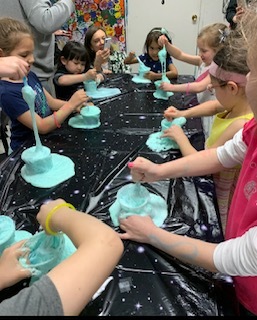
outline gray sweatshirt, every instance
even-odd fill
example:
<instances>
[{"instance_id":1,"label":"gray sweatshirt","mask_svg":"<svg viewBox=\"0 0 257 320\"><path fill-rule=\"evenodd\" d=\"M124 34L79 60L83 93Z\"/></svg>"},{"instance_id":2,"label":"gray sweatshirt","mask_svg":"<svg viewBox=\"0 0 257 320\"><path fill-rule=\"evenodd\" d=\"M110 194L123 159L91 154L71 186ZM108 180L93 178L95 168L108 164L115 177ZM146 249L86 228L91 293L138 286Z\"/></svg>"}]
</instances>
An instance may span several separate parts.
<instances>
[{"instance_id":1,"label":"gray sweatshirt","mask_svg":"<svg viewBox=\"0 0 257 320\"><path fill-rule=\"evenodd\" d=\"M35 62L32 68L40 80L47 79L53 75L54 69L54 61L55 39L54 32L63 26L75 9L74 2L71 0L58 0L53 6L50 0L7 0L9 1L0 0L0 17L8 16L18 20L22 20L28 23L34 35L35 47L34 56Z\"/></svg>"}]
</instances>

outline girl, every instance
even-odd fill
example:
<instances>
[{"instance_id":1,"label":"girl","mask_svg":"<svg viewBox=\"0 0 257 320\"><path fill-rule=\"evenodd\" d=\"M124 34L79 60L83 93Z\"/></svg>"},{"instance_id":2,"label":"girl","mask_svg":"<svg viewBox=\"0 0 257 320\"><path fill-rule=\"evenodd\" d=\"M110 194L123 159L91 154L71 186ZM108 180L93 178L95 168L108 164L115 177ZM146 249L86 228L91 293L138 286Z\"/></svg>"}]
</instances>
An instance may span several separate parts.
<instances>
[{"instance_id":1,"label":"girl","mask_svg":"<svg viewBox=\"0 0 257 320\"><path fill-rule=\"evenodd\" d=\"M61 124L72 112L77 111L87 102L88 98L84 90L77 90L68 102L53 98L42 86L38 78L30 69L34 61L33 50L34 52L34 43L32 34L28 26L20 21L5 17L0 19L0 57L13 56L20 57L28 63L27 76L28 83L36 93L35 102L35 116L39 134L45 134L61 126ZM13 80L7 77L3 77L0 81L0 103L4 111L11 120L11 148L10 152L17 149L28 139L34 138L33 127L31 113L27 104L23 99L21 90L23 86L23 79Z\"/></svg>"},{"instance_id":2,"label":"girl","mask_svg":"<svg viewBox=\"0 0 257 320\"><path fill-rule=\"evenodd\" d=\"M170 84L163 82L161 83L160 88L165 91L180 92L186 92L186 94L193 93L197 93L197 96L199 104L209 100L215 100L216 98L214 93L210 92L207 88L211 81L208 70L215 54L223 45L224 36L228 29L226 25L222 23L215 23L203 28L200 32L197 38L197 46L199 50L199 55L191 55L184 52L167 41L166 36L161 36L158 41L159 45L165 45L167 51L174 58L196 66L198 66L198 73L197 78L194 83L180 84ZM205 137L207 139L209 135L211 126L213 121L213 117L202 117L202 124Z\"/></svg>"},{"instance_id":3,"label":"girl","mask_svg":"<svg viewBox=\"0 0 257 320\"><path fill-rule=\"evenodd\" d=\"M256 141L257 119L257 92L256 88L257 78L257 35L256 31L257 25L257 4L252 1L251 8L246 9L241 21L244 33L247 37L248 51L247 63L250 71L247 76L246 95L255 117L245 124L244 128L239 130L232 139L228 141L222 146L201 151L182 158L161 164L157 164L141 157L137 158L134 162L129 164L134 181L151 182L167 178L173 178L187 176L198 176L216 172L242 164L240 174L229 212L224 242L218 243L210 243L176 234L156 227L149 216L130 216L125 219L120 219L120 227L126 232L119 235L123 239L131 239L138 242L147 243L187 263L202 267L212 272L218 272L233 276L235 290L239 303L239 316L257 315L257 258L256 240L257 234L257 225L256 212L257 194L256 190L257 180L256 172L257 154ZM216 77L218 78L222 69L216 66ZM216 90L221 90L221 87L216 87Z\"/></svg>"},{"instance_id":4,"label":"girl","mask_svg":"<svg viewBox=\"0 0 257 320\"><path fill-rule=\"evenodd\" d=\"M158 56L159 51L163 48L163 45L158 44L159 37L163 35L167 42L171 43L171 38L167 31L163 28L153 28L148 34L145 41L144 48L145 53L139 56L139 58L146 66L152 68L144 77L152 81L159 80L162 78L162 66ZM172 61L172 59L169 54L167 54L166 63L166 75L168 79L172 79L177 78L178 74L177 68L175 66ZM125 58L124 63L127 64L131 64L138 63L138 60L134 52L130 52L128 56Z\"/></svg>"},{"instance_id":5,"label":"girl","mask_svg":"<svg viewBox=\"0 0 257 320\"><path fill-rule=\"evenodd\" d=\"M55 87L56 97L63 100L69 100L74 93L80 88L84 88L83 82L87 80L96 80L98 83L104 80L102 74L97 74L95 69L90 69L89 58L87 52L85 48L81 43L74 41L68 41L65 45L60 53L57 64L57 69L54 76L53 80Z\"/></svg>"},{"instance_id":6,"label":"girl","mask_svg":"<svg viewBox=\"0 0 257 320\"><path fill-rule=\"evenodd\" d=\"M89 59L90 66L91 68L95 68L97 72L105 74L111 73L111 70L108 69L108 62L110 54L110 49L108 48L104 48L105 37L106 38L107 37L105 29L103 27L91 26L91 27L87 29L85 36L84 43L84 45L87 50L89 54Z\"/></svg>"},{"instance_id":7,"label":"girl","mask_svg":"<svg viewBox=\"0 0 257 320\"><path fill-rule=\"evenodd\" d=\"M222 106L222 112L215 115L209 138L206 140L205 149L214 148L222 145L228 140L232 139L235 133L244 126L247 121L253 117L253 114L245 94L246 75L249 71L246 61L247 55L247 50L244 45L244 41L236 32L232 32L228 38L224 47L217 52L210 67L209 72L213 84L211 89L215 88L217 99ZM241 166L234 166L236 167L226 169L213 175L222 228L224 233L225 229L228 209L234 192ZM182 155L185 156L197 152L197 151L191 144L181 127L174 125L164 132L164 137L169 137L179 145ZM196 116L201 116L201 109L205 108L210 110L210 114L214 115L217 112L211 107L199 105L187 110L178 111L173 107L168 108L164 114L170 121L175 112L175 117L180 116L191 117L193 113ZM215 72L218 66L222 72ZM213 100L205 103L213 105ZM197 109L197 112L193 110L190 109Z\"/></svg>"}]
</instances>

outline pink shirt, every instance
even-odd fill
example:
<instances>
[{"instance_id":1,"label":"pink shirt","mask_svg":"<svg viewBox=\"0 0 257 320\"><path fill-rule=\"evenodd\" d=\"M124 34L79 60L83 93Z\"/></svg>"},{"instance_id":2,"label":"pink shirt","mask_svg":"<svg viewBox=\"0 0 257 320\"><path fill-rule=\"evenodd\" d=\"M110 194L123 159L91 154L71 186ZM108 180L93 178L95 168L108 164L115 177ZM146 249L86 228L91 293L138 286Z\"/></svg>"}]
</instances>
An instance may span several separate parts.
<instances>
[{"instance_id":1,"label":"pink shirt","mask_svg":"<svg viewBox=\"0 0 257 320\"><path fill-rule=\"evenodd\" d=\"M227 239L235 238L242 235L253 226L257 226L257 127L256 120L252 119L244 125L243 136L243 141L248 147L237 184L229 212L225 237ZM257 276L249 276L241 277L235 276L234 279L236 293L239 300L247 309L256 314L257 314Z\"/></svg>"}]
</instances>

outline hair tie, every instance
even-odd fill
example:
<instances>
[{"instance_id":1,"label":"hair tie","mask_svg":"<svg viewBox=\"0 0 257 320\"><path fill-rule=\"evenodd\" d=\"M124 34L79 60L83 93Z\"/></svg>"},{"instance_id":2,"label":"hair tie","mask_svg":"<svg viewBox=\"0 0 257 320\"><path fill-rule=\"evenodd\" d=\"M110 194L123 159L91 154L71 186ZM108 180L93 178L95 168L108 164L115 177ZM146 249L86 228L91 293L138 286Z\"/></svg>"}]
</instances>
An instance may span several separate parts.
<instances>
[{"instance_id":1,"label":"hair tie","mask_svg":"<svg viewBox=\"0 0 257 320\"><path fill-rule=\"evenodd\" d=\"M219 37L220 41L218 42L223 43L224 43L229 35L230 34L230 30L231 29L227 28L223 30L219 29L220 34Z\"/></svg>"}]
</instances>

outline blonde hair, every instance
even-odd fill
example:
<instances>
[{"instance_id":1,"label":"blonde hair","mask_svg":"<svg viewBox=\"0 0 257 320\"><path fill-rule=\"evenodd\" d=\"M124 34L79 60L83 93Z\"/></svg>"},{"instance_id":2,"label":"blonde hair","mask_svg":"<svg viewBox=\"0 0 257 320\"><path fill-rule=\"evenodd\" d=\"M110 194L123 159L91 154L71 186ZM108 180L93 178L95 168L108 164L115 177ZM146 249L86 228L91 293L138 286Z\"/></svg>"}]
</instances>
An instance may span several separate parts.
<instances>
[{"instance_id":1,"label":"blonde hair","mask_svg":"<svg viewBox=\"0 0 257 320\"><path fill-rule=\"evenodd\" d=\"M27 26L24 22L8 17L1 17L0 20L0 47L5 54L8 55L22 40L24 36L28 36L32 38L33 40L33 36L31 31L28 25Z\"/></svg>"},{"instance_id":2,"label":"blonde hair","mask_svg":"<svg viewBox=\"0 0 257 320\"><path fill-rule=\"evenodd\" d=\"M228 29L227 25L226 25L222 23L215 23L208 25L203 28L198 35L197 40L201 39L205 44L216 52L223 46L222 35L223 32L227 29Z\"/></svg>"}]
</instances>

